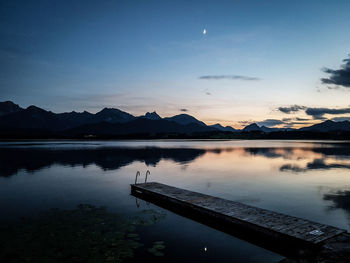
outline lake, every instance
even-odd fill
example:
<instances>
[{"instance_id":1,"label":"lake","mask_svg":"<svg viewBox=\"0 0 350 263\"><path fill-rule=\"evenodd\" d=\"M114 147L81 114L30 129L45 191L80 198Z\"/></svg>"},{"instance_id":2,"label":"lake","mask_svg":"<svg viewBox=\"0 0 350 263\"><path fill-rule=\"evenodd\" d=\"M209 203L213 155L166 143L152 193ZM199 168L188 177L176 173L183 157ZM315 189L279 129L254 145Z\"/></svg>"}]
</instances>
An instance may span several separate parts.
<instances>
[{"instance_id":1,"label":"lake","mask_svg":"<svg viewBox=\"0 0 350 263\"><path fill-rule=\"evenodd\" d=\"M147 169L151 173L148 177L148 181L154 181L231 200L266 209L350 230L350 143L336 141L295 141L231 140L227 141L191 140L168 140L166 141L21 141L0 143L0 198L1 220L4 225L18 222L20 218L37 218L40 214L53 208L72 210L80 204L89 204L95 206L105 206L108 211L129 216L133 216L143 210L151 209L165 215L162 219L148 227L144 227L139 231L145 248L135 249L135 257L129 260L136 262L147 259L157 262L174 262L194 260L200 262L278 262L284 257L153 205L130 195L130 184L134 183L136 171L141 171L141 176L137 179L142 182ZM157 256L147 253L147 248L155 241L163 241L165 247L162 251L163 256Z\"/></svg>"}]
</instances>

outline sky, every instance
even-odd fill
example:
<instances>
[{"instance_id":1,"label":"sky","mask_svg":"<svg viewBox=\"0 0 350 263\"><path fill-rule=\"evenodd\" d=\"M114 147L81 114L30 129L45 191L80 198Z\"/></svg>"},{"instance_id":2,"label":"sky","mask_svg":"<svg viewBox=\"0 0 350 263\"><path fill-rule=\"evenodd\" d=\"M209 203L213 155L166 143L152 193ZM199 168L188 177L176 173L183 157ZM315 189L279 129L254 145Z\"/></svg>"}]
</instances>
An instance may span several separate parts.
<instances>
[{"instance_id":1,"label":"sky","mask_svg":"<svg viewBox=\"0 0 350 263\"><path fill-rule=\"evenodd\" d=\"M300 127L330 119L338 121L350 119L350 44L350 1L328 1L324 0L310 1L233 1L100 1L36 1L0 0L0 101L10 100L24 107L35 105L54 112L87 111L94 113L105 107L114 107L136 115L142 115L148 111L155 111L163 117L187 113L209 124L219 123L239 128L253 122L271 127Z\"/></svg>"}]
</instances>

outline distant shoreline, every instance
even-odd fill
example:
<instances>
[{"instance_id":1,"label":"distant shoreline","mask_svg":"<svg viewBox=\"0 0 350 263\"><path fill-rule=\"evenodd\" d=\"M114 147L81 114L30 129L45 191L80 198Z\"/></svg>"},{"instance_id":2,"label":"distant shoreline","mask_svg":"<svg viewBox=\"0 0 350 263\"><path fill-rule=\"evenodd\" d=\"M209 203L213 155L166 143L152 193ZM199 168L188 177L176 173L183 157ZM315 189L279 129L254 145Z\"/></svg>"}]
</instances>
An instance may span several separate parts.
<instances>
[{"instance_id":1,"label":"distant shoreline","mask_svg":"<svg viewBox=\"0 0 350 263\"><path fill-rule=\"evenodd\" d=\"M187 134L140 134L102 135L89 135L83 134L75 136L62 136L58 134L36 134L32 131L29 135L21 134L2 134L0 137L0 141L12 141L35 140L59 140L66 141L73 140L90 141L98 140L102 141L115 140L126 140L124 141L133 140L131 141L138 140L325 140L346 141L350 140L350 132L346 131L323 132L301 131L297 131L273 132L267 133L255 131L247 132L211 132Z\"/></svg>"}]
</instances>

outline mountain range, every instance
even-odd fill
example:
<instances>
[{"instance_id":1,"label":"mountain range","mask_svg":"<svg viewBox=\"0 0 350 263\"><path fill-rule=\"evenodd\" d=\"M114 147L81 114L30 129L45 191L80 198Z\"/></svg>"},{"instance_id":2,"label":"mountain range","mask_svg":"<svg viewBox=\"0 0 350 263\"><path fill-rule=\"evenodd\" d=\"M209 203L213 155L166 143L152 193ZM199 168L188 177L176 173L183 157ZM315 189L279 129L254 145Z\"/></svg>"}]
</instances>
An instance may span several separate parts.
<instances>
[{"instance_id":1,"label":"mountain range","mask_svg":"<svg viewBox=\"0 0 350 263\"><path fill-rule=\"evenodd\" d=\"M148 112L144 115L140 116L135 116L126 112L113 108L105 108L95 114L86 111L82 112L78 112L54 113L35 106L30 106L25 109L10 101L0 102L0 134L13 134L40 133L59 134L68 136L87 135L111 135L144 134L191 134L195 133L220 132L236 133L238 132L249 133L253 132L264 133L293 131L289 129L271 128L263 126L259 126L255 123L250 124L241 130L235 129L229 126L225 127L219 124L208 125L192 116L187 114L181 114L170 117L161 118L156 112ZM309 132L321 132L350 131L350 121L335 122L328 120L321 123L299 129L298 131Z\"/></svg>"}]
</instances>

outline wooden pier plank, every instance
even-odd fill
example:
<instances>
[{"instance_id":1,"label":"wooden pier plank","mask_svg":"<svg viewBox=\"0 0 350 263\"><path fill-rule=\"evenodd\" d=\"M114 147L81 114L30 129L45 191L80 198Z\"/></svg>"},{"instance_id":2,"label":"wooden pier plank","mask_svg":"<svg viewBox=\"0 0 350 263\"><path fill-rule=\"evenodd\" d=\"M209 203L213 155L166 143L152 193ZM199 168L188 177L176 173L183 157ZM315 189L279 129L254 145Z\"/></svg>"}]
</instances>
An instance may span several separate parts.
<instances>
[{"instance_id":1,"label":"wooden pier plank","mask_svg":"<svg viewBox=\"0 0 350 263\"><path fill-rule=\"evenodd\" d=\"M228 200L199 193L170 186L154 182L132 185L131 186L134 190L143 191L154 193L166 198L180 202L185 205L207 210L217 213L229 220L245 222L248 224L254 225L267 231L273 231L279 234L302 240L313 244L317 244L347 231L334 227L287 215L267 210Z\"/></svg>"}]
</instances>

